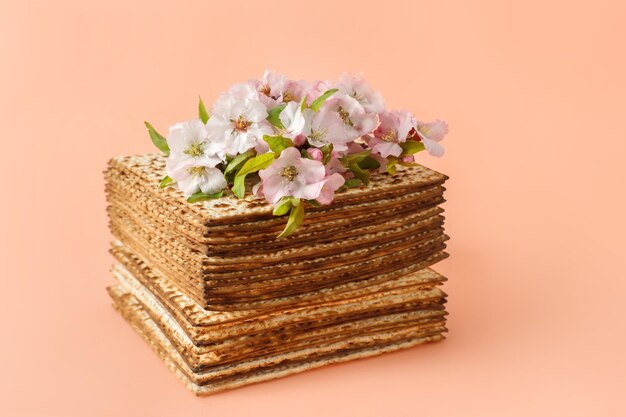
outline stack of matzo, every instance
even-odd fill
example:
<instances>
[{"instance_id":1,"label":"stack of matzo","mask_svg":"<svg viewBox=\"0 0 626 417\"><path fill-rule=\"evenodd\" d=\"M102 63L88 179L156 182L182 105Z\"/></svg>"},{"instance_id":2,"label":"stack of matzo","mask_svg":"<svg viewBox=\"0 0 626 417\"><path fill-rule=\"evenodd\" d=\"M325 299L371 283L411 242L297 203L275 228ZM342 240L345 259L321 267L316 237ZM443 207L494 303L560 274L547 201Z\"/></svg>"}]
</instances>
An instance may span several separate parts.
<instances>
[{"instance_id":1,"label":"stack of matzo","mask_svg":"<svg viewBox=\"0 0 626 417\"><path fill-rule=\"evenodd\" d=\"M120 284L108 289L116 307L190 389L202 395L355 358L370 356L444 338L445 326L445 295L437 286L446 279L428 267L446 257L442 209L445 176L421 166L393 174L375 174L369 186L338 193L331 205L316 208L307 207L304 224L289 238L275 239L285 225L285 218L272 216L272 208L261 198L249 194L241 201L231 195L199 203L188 203L176 187L158 188L165 173L163 156L147 155L111 159L106 175L111 230L116 239L111 251L119 263L112 270Z\"/></svg>"}]
</instances>

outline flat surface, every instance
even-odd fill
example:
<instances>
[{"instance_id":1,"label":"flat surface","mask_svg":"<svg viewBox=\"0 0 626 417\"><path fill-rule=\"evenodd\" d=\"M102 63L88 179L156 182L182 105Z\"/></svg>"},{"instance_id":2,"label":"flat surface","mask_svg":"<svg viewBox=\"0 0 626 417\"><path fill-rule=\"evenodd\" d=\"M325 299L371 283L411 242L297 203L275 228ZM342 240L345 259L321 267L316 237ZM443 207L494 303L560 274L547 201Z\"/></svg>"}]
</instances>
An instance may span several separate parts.
<instances>
[{"instance_id":1,"label":"flat surface","mask_svg":"<svg viewBox=\"0 0 626 417\"><path fill-rule=\"evenodd\" d=\"M2 189L0 207L0 258L4 290L0 304L0 416L248 416L465 417L542 416L626 416L626 322L625 236L626 128L624 123L626 10L624 1L485 1L414 1L377 3L317 1L306 5L306 13L298 17L292 2L263 3L126 1L0 1L0 116L2 123ZM205 398L192 397L110 306L105 287L112 284L102 171L111 156L152 152L143 120L166 132L168 124L194 116L199 93L208 104L229 84L262 74L266 66L298 78L337 78L343 70L361 71L384 96L389 107L412 109L424 121L445 117L451 127L444 159L420 157L422 163L450 176L445 205L451 257L436 268L451 279L443 288L449 295L449 334L445 342L322 369ZM271 27L294 28L280 38Z\"/></svg>"}]
</instances>

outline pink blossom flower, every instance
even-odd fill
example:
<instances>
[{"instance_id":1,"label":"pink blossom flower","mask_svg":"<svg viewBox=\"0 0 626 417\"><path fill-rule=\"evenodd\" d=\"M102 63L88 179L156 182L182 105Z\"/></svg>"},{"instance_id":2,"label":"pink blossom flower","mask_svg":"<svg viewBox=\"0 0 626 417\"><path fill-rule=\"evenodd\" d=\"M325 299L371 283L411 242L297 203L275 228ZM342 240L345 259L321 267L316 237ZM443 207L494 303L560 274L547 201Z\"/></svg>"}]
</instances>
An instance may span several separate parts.
<instances>
[{"instance_id":1,"label":"pink blossom flower","mask_svg":"<svg viewBox=\"0 0 626 417\"><path fill-rule=\"evenodd\" d=\"M337 113L341 119L348 134L349 139L353 140L365 134L371 133L378 123L378 118L376 113L367 113L359 102L346 95L340 95L336 97L332 96L323 107L331 109Z\"/></svg>"},{"instance_id":2,"label":"pink blossom flower","mask_svg":"<svg viewBox=\"0 0 626 417\"><path fill-rule=\"evenodd\" d=\"M283 150L279 158L274 161L268 168L258 171L262 181L262 192L267 200L273 204L277 203L282 197L287 196L310 200L316 200L321 195L322 201L332 201L333 192L342 185L344 180L339 173L327 178L324 166L320 161L302 158L298 149L292 147Z\"/></svg>"},{"instance_id":3,"label":"pink blossom flower","mask_svg":"<svg viewBox=\"0 0 626 417\"><path fill-rule=\"evenodd\" d=\"M267 108L272 108L283 102L283 96L289 81L286 76L272 71L266 70L262 78L258 80L250 80L248 83L254 86L255 89L258 96L258 100L264 103Z\"/></svg>"},{"instance_id":4,"label":"pink blossom flower","mask_svg":"<svg viewBox=\"0 0 626 417\"><path fill-rule=\"evenodd\" d=\"M356 74L344 73L339 80L336 87L345 95L359 104L366 113L381 113L384 109L384 102L382 96L379 92L373 90L363 78L361 74Z\"/></svg>"},{"instance_id":5,"label":"pink blossom flower","mask_svg":"<svg viewBox=\"0 0 626 417\"><path fill-rule=\"evenodd\" d=\"M319 161L322 161L323 157L323 153L322 152L319 148L312 147L307 149L307 152L311 158L311 159Z\"/></svg>"},{"instance_id":6,"label":"pink blossom flower","mask_svg":"<svg viewBox=\"0 0 626 417\"><path fill-rule=\"evenodd\" d=\"M247 98L240 98L236 96L225 96L223 102L229 104L213 113L206 126L208 134L209 149L220 149L228 155L233 156L258 146L264 148L262 139L264 135L272 135L274 130L266 119L268 114L265 105L258 100Z\"/></svg>"},{"instance_id":7,"label":"pink blossom flower","mask_svg":"<svg viewBox=\"0 0 626 417\"><path fill-rule=\"evenodd\" d=\"M331 110L323 106L317 113L309 109L305 109L303 113L307 123L302 132L311 146L321 147L327 144L332 143L335 150L339 151L343 151L347 149L347 145L353 138L349 129L342 120L337 112Z\"/></svg>"},{"instance_id":8,"label":"pink blossom flower","mask_svg":"<svg viewBox=\"0 0 626 417\"><path fill-rule=\"evenodd\" d=\"M399 111L394 110L392 111L384 111L379 114L380 124L374 132L374 136L387 141L402 142L406 141L415 125L415 121L411 113L403 110Z\"/></svg>"},{"instance_id":9,"label":"pink blossom flower","mask_svg":"<svg viewBox=\"0 0 626 417\"><path fill-rule=\"evenodd\" d=\"M408 111L385 111L379 114L380 124L373 133L375 138L367 138L368 144L374 153L377 153L384 157L395 156L399 156L403 150L398 144L406 141L409 137L415 126L415 122L413 117Z\"/></svg>"},{"instance_id":10,"label":"pink blossom flower","mask_svg":"<svg viewBox=\"0 0 626 417\"><path fill-rule=\"evenodd\" d=\"M287 82L286 86L282 95L282 101L285 102L292 102L290 101L300 102L303 97L307 97L312 87L310 83L304 80L291 80Z\"/></svg>"},{"instance_id":11,"label":"pink blossom flower","mask_svg":"<svg viewBox=\"0 0 626 417\"><path fill-rule=\"evenodd\" d=\"M419 137L424 144L424 146L431 156L441 157L444 153L444 148L439 142L443 139L448 132L448 126L446 122L440 120L436 120L430 123L416 122L416 130Z\"/></svg>"},{"instance_id":12,"label":"pink blossom flower","mask_svg":"<svg viewBox=\"0 0 626 417\"><path fill-rule=\"evenodd\" d=\"M286 76L266 69L263 76L259 82L258 89L260 95L271 98L275 100L279 100L282 96L287 86L289 81Z\"/></svg>"},{"instance_id":13,"label":"pink blossom flower","mask_svg":"<svg viewBox=\"0 0 626 417\"><path fill-rule=\"evenodd\" d=\"M167 141L170 148L170 154L166 160L166 174L175 181L182 192L188 196L200 191L211 194L218 192L226 186L226 182L222 173L216 166L223 161L217 153L210 150L207 129L200 119L194 119L182 123L178 123L171 127L167 137Z\"/></svg>"},{"instance_id":14,"label":"pink blossom flower","mask_svg":"<svg viewBox=\"0 0 626 417\"><path fill-rule=\"evenodd\" d=\"M218 156L220 152L215 152L210 149L208 138L208 133L205 124L199 119L193 119L188 121L178 123L170 127L167 137L167 142L170 149L170 155L168 159L172 164L189 166L194 165L198 166L202 165L214 167L223 160Z\"/></svg>"}]
</instances>

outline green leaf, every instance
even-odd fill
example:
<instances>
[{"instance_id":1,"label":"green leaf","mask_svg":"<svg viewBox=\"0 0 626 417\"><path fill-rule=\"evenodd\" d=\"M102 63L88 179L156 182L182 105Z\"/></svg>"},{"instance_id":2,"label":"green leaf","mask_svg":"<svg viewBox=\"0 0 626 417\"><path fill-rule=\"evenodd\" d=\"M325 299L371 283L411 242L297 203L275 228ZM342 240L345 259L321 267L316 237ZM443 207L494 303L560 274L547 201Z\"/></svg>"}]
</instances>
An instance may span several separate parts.
<instances>
[{"instance_id":1,"label":"green leaf","mask_svg":"<svg viewBox=\"0 0 626 417\"><path fill-rule=\"evenodd\" d=\"M254 151L250 150L238 155L231 160L226 167L224 174L225 175L237 170L238 169L253 155L253 152Z\"/></svg>"},{"instance_id":2,"label":"green leaf","mask_svg":"<svg viewBox=\"0 0 626 417\"><path fill-rule=\"evenodd\" d=\"M148 130L150 138L155 146L165 154L165 156L169 156L170 152L169 146L168 146L166 138L157 132L155 128L149 123L146 121L144 123Z\"/></svg>"},{"instance_id":3,"label":"green leaf","mask_svg":"<svg viewBox=\"0 0 626 417\"><path fill-rule=\"evenodd\" d=\"M272 163L275 158L275 154L270 152L264 154L258 155L247 160L245 163L237 173L234 179L234 183L232 189L233 193L239 198L243 197L245 193L245 177L249 174L268 167Z\"/></svg>"},{"instance_id":4,"label":"green leaf","mask_svg":"<svg viewBox=\"0 0 626 417\"><path fill-rule=\"evenodd\" d=\"M344 184L345 187L348 188L354 188L359 187L364 184L363 183L362 180L361 180L357 178L351 178L347 180L346 180Z\"/></svg>"},{"instance_id":5,"label":"green leaf","mask_svg":"<svg viewBox=\"0 0 626 417\"><path fill-rule=\"evenodd\" d=\"M206 200L218 198L222 197L223 193L223 190L216 193L210 194L206 194L202 192L198 192L194 194L187 198L187 202L193 203Z\"/></svg>"},{"instance_id":6,"label":"green leaf","mask_svg":"<svg viewBox=\"0 0 626 417\"><path fill-rule=\"evenodd\" d=\"M341 162L345 165L343 166L348 166L353 163L358 163L362 161L367 157L368 157L371 151L370 149L360 152L348 155L345 156L341 158Z\"/></svg>"},{"instance_id":7,"label":"green leaf","mask_svg":"<svg viewBox=\"0 0 626 417\"><path fill-rule=\"evenodd\" d=\"M200 96L199 98L199 103L198 107L199 111L199 117L203 123L207 123L207 122L210 117L210 116Z\"/></svg>"},{"instance_id":8,"label":"green leaf","mask_svg":"<svg viewBox=\"0 0 626 417\"><path fill-rule=\"evenodd\" d=\"M280 120L280 114L287 104L285 103L279 105L268 111L268 114L267 119L272 125L278 129L284 129L284 127L281 121Z\"/></svg>"},{"instance_id":9,"label":"green leaf","mask_svg":"<svg viewBox=\"0 0 626 417\"><path fill-rule=\"evenodd\" d=\"M267 152L269 153L261 154L249 159L246 162L242 167L237 174L237 176L250 174L266 168L272 163L275 158L275 154Z\"/></svg>"},{"instance_id":10,"label":"green leaf","mask_svg":"<svg viewBox=\"0 0 626 417\"><path fill-rule=\"evenodd\" d=\"M390 173L391 174L395 174L397 171L396 165L398 164L399 160L397 157L389 156L388 161L386 168L386 172Z\"/></svg>"},{"instance_id":11,"label":"green leaf","mask_svg":"<svg viewBox=\"0 0 626 417\"><path fill-rule=\"evenodd\" d=\"M323 160L322 161L324 165L328 164L332 155L333 148L333 144L332 143L328 143L320 148L322 152L323 156Z\"/></svg>"},{"instance_id":12,"label":"green leaf","mask_svg":"<svg viewBox=\"0 0 626 417\"><path fill-rule=\"evenodd\" d=\"M293 141L280 135L272 136L264 135L263 140L267 142L270 148L270 150L276 154L276 156L279 156L281 152L285 149L289 147L293 147L294 145Z\"/></svg>"},{"instance_id":13,"label":"green leaf","mask_svg":"<svg viewBox=\"0 0 626 417\"><path fill-rule=\"evenodd\" d=\"M300 105L300 110L303 111L308 107L307 104L307 97L305 96L301 98Z\"/></svg>"},{"instance_id":14,"label":"green leaf","mask_svg":"<svg viewBox=\"0 0 626 417\"><path fill-rule=\"evenodd\" d=\"M352 171L357 179L361 180L364 185L368 185L369 183L370 174L369 171L366 171L362 170L356 162L353 162L348 165L348 169Z\"/></svg>"},{"instance_id":15,"label":"green leaf","mask_svg":"<svg viewBox=\"0 0 626 417\"><path fill-rule=\"evenodd\" d=\"M174 180L168 176L165 176L161 181L159 185L160 188L164 188L174 182Z\"/></svg>"},{"instance_id":16,"label":"green leaf","mask_svg":"<svg viewBox=\"0 0 626 417\"><path fill-rule=\"evenodd\" d=\"M296 207L292 205L290 212L290 215L286 225L282 232L276 238L283 238L288 236L295 232L298 227L302 224L304 217L304 205L299 203Z\"/></svg>"},{"instance_id":17,"label":"green leaf","mask_svg":"<svg viewBox=\"0 0 626 417\"><path fill-rule=\"evenodd\" d=\"M371 170L376 169L380 167L380 163L377 160L370 156L368 156L361 160L358 164L361 169L367 169Z\"/></svg>"},{"instance_id":18,"label":"green leaf","mask_svg":"<svg viewBox=\"0 0 626 417\"><path fill-rule=\"evenodd\" d=\"M284 215L285 214L290 210L293 205L293 198L291 197L286 197L288 196L281 198L278 203L274 206L273 213L273 215L278 216ZM298 200L300 199L295 199Z\"/></svg>"},{"instance_id":19,"label":"green leaf","mask_svg":"<svg viewBox=\"0 0 626 417\"><path fill-rule=\"evenodd\" d=\"M311 103L310 107L312 110L317 112L330 96L331 96L338 91L340 90L337 89L330 89L326 91L320 96Z\"/></svg>"},{"instance_id":20,"label":"green leaf","mask_svg":"<svg viewBox=\"0 0 626 417\"><path fill-rule=\"evenodd\" d=\"M407 141L400 143L399 144L403 150L401 154L400 153L400 158L412 155L426 149L425 148L424 144L420 141L407 140Z\"/></svg>"},{"instance_id":21,"label":"green leaf","mask_svg":"<svg viewBox=\"0 0 626 417\"><path fill-rule=\"evenodd\" d=\"M234 195L238 197L239 198L243 198L243 197L245 193L245 176L236 176L234 180L233 186L231 189Z\"/></svg>"}]
</instances>

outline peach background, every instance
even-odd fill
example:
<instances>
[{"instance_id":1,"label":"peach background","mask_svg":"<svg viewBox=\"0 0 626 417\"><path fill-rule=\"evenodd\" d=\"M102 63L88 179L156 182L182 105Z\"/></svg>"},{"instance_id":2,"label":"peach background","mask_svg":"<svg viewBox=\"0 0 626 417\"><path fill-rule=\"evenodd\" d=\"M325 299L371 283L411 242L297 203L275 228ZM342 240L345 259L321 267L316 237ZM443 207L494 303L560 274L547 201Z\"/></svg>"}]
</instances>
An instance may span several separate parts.
<instances>
[{"instance_id":1,"label":"peach background","mask_svg":"<svg viewBox=\"0 0 626 417\"><path fill-rule=\"evenodd\" d=\"M0 112L2 132L1 256L2 260L0 414L10 416L245 416L626 416L626 316L624 259L626 158L625 5L624 1L383 1L241 2L75 1L1 1L0 14ZM450 175L446 204L451 258L437 268L451 278L446 288L450 296L450 338L443 343L323 369L198 400L187 392L112 309L103 288L112 283L102 173L108 157L153 151L142 122L147 119L164 132L169 124L195 115L197 93L210 103L229 84L259 75L270 67L296 78L334 78L344 70L361 71L386 98L389 107L412 109L421 119L445 118L451 125L446 156L438 161L424 156L421 161Z\"/></svg>"}]
</instances>

